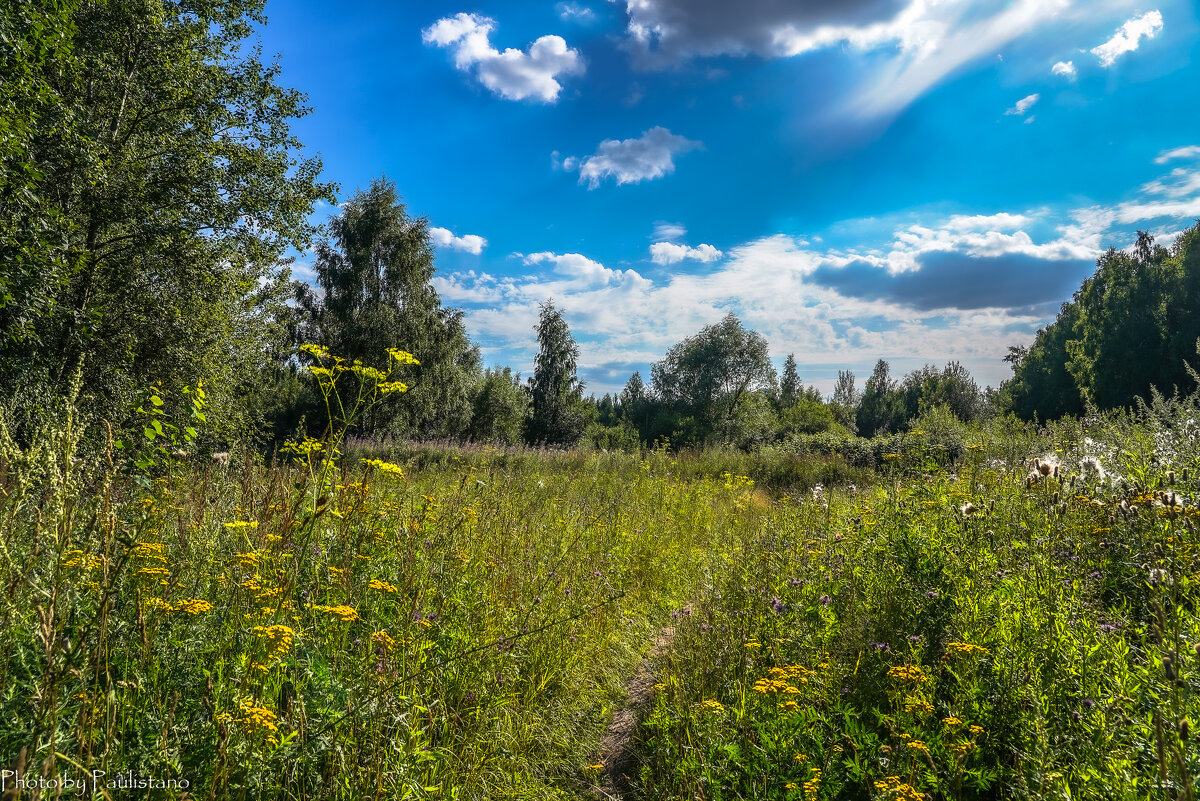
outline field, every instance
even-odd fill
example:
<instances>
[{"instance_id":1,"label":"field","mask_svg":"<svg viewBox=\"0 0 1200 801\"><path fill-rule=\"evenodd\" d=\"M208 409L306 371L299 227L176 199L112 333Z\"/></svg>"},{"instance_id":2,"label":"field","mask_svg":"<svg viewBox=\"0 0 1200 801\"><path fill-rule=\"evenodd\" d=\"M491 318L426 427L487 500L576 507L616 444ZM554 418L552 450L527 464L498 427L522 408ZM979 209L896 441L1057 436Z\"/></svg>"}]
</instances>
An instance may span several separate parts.
<instances>
[{"instance_id":1,"label":"field","mask_svg":"<svg viewBox=\"0 0 1200 801\"><path fill-rule=\"evenodd\" d=\"M64 425L23 450L0 434L0 639L0 755L26 782L78 782L80 797L105 798L105 782L130 776L155 798L568 798L727 799L1192 798L1200 762L1189 728L1200 713L1195 523L1200 439L1194 404L1177 400L1142 412L1041 428L1000 420L968 427L935 412L889 443L876 469L850 467L840 457L783 453L621 454L351 443L333 460L311 442L273 461L237 452L225 463L169 456L139 467L112 445L75 460L77 432Z\"/></svg>"}]
</instances>

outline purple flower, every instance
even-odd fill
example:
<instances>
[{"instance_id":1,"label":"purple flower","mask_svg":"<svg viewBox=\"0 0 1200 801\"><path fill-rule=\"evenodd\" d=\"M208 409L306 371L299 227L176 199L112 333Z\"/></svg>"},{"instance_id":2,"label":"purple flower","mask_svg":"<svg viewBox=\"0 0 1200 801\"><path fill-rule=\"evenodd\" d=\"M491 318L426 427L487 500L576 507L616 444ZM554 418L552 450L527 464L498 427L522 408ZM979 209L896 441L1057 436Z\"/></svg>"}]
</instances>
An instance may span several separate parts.
<instances>
[{"instance_id":1,"label":"purple flower","mask_svg":"<svg viewBox=\"0 0 1200 801\"><path fill-rule=\"evenodd\" d=\"M1117 631L1119 627L1116 625L1108 623L1103 623L1098 626L1099 631L1107 633L1111 633Z\"/></svg>"},{"instance_id":2,"label":"purple flower","mask_svg":"<svg viewBox=\"0 0 1200 801\"><path fill-rule=\"evenodd\" d=\"M878 651L890 651L890 645L886 643L882 642L872 642L868 644L872 648Z\"/></svg>"},{"instance_id":3,"label":"purple flower","mask_svg":"<svg viewBox=\"0 0 1200 801\"><path fill-rule=\"evenodd\" d=\"M1093 571L1089 574L1089 578L1094 579L1100 579L1103 575L1101 571Z\"/></svg>"},{"instance_id":4,"label":"purple flower","mask_svg":"<svg viewBox=\"0 0 1200 801\"><path fill-rule=\"evenodd\" d=\"M929 598L936 598L940 597L939 591L933 589L925 591L924 595Z\"/></svg>"},{"instance_id":5,"label":"purple flower","mask_svg":"<svg viewBox=\"0 0 1200 801\"><path fill-rule=\"evenodd\" d=\"M1084 708L1090 710L1096 706L1096 702L1090 698L1086 698L1082 700L1081 705Z\"/></svg>"},{"instance_id":6,"label":"purple flower","mask_svg":"<svg viewBox=\"0 0 1200 801\"><path fill-rule=\"evenodd\" d=\"M908 635L908 640L912 643L918 643L922 639L921 635L914 635Z\"/></svg>"},{"instance_id":7,"label":"purple flower","mask_svg":"<svg viewBox=\"0 0 1200 801\"><path fill-rule=\"evenodd\" d=\"M786 605L777 596L773 596L771 600L771 606L776 614L783 614L787 609Z\"/></svg>"},{"instance_id":8,"label":"purple flower","mask_svg":"<svg viewBox=\"0 0 1200 801\"><path fill-rule=\"evenodd\" d=\"M824 605L828 605L832 602L832 598L828 595L823 595L818 598L818 602Z\"/></svg>"}]
</instances>

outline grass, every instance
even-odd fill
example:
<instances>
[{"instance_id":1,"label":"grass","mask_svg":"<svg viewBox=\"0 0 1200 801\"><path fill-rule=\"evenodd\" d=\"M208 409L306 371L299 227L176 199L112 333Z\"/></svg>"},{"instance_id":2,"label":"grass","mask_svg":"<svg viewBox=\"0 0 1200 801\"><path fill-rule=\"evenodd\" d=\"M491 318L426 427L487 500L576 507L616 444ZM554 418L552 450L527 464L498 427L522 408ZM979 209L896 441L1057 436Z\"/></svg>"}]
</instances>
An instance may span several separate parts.
<instances>
[{"instance_id":1,"label":"grass","mask_svg":"<svg viewBox=\"0 0 1200 801\"><path fill-rule=\"evenodd\" d=\"M332 472L305 451L276 463L236 456L227 467L168 457L141 469L112 449L78 463L71 426L46 431L33 447L18 448L0 431L0 758L25 778L105 776L84 789L96 799L119 773L157 781L148 797L312 799L596 797L598 745L631 676L664 627L676 633L660 660L650 709L637 734L635 794L651 799L1192 798L1200 765L1190 730L1200 713L1195 525L1200 446L1193 404L1163 402L1139 416L1070 422L1043 430L1002 421L969 429L932 414L903 438L879 444L879 469L853 468L842 456L775 449L756 454L578 453L351 443ZM1028 476L1034 455L1054 457L1059 474ZM1084 464L1089 456L1104 466L1104 478Z\"/></svg>"}]
</instances>

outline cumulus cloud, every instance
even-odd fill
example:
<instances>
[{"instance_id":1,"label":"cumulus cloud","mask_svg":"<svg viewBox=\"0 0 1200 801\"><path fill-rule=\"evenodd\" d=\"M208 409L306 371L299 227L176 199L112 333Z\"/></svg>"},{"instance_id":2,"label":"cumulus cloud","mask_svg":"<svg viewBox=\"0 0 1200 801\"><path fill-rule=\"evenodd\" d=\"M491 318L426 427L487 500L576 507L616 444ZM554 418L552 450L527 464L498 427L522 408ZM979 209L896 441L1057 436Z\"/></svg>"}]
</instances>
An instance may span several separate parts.
<instances>
[{"instance_id":1,"label":"cumulus cloud","mask_svg":"<svg viewBox=\"0 0 1200 801\"><path fill-rule=\"evenodd\" d=\"M1014 106L1005 111L1005 115L1023 115L1038 102L1041 94L1035 93L1018 100Z\"/></svg>"},{"instance_id":2,"label":"cumulus cloud","mask_svg":"<svg viewBox=\"0 0 1200 801\"><path fill-rule=\"evenodd\" d=\"M662 265L671 265L687 259L707 263L715 261L723 256L723 252L708 244L702 244L695 247L671 242L663 241L654 243L649 248L651 259L654 263Z\"/></svg>"},{"instance_id":3,"label":"cumulus cloud","mask_svg":"<svg viewBox=\"0 0 1200 801\"><path fill-rule=\"evenodd\" d=\"M442 18L421 32L425 44L453 49L456 68L468 72L472 72L483 85L500 96L512 100L534 99L546 103L555 103L562 88L557 77L582 74L585 68L580 52L569 47L561 37L554 35L540 36L524 51L512 47L500 52L490 44L490 36L496 24L491 18L461 12L452 17Z\"/></svg>"},{"instance_id":4,"label":"cumulus cloud","mask_svg":"<svg viewBox=\"0 0 1200 801\"><path fill-rule=\"evenodd\" d=\"M1078 71L1072 61L1059 61L1052 66L1051 70L1052 74L1065 77L1072 81L1077 78Z\"/></svg>"},{"instance_id":5,"label":"cumulus cloud","mask_svg":"<svg viewBox=\"0 0 1200 801\"><path fill-rule=\"evenodd\" d=\"M502 277L465 272L437 276L435 286L446 301L466 306L469 331L488 345L536 352L530 334L538 301L552 297L565 311L581 347L580 370L598 370L617 386L592 385L598 392L619 389L628 373L662 357L668 347L734 310L748 326L765 334L776 356L792 351L805 354L808 364L829 365L830 386L837 368L869 369L877 357L891 359L897 372L930 361L960 360L983 382L997 383L1008 375L1002 358L1007 345L1030 342L1034 331L1047 323L1108 246L1131 243L1133 227L1160 232L1169 237L1200 215L1200 181L1172 166L1158 180L1145 183L1119 204L1077 208L1058 213L1047 210L933 216L896 225L882 238L845 251L778 233L732 247L703 272L676 268L651 281L632 270L613 269L583 254L544 251L518 257L530 274ZM1199 147L1163 152L1166 162L1200 157ZM689 247L664 237L662 253Z\"/></svg>"},{"instance_id":6,"label":"cumulus cloud","mask_svg":"<svg viewBox=\"0 0 1200 801\"><path fill-rule=\"evenodd\" d=\"M1125 22L1109 40L1094 48L1090 52L1098 57L1100 65L1105 68L1112 66L1120 55L1138 50L1142 38L1153 39L1163 28L1162 14L1157 9Z\"/></svg>"},{"instance_id":7,"label":"cumulus cloud","mask_svg":"<svg viewBox=\"0 0 1200 801\"><path fill-rule=\"evenodd\" d=\"M651 180L662 177L674 171L674 156L702 147L702 143L690 140L663 127L657 126L645 131L640 137L623 140L610 139L602 141L594 154L580 158L570 157L562 160L562 168L569 171L578 170L580 175L579 182L587 184L589 189L596 189L605 178L613 178L618 185Z\"/></svg>"},{"instance_id":8,"label":"cumulus cloud","mask_svg":"<svg viewBox=\"0 0 1200 801\"><path fill-rule=\"evenodd\" d=\"M482 253L483 248L487 246L487 241L484 237L472 234L457 236L447 229L439 227L431 227L429 230L433 243L437 246L478 255Z\"/></svg>"}]
</instances>

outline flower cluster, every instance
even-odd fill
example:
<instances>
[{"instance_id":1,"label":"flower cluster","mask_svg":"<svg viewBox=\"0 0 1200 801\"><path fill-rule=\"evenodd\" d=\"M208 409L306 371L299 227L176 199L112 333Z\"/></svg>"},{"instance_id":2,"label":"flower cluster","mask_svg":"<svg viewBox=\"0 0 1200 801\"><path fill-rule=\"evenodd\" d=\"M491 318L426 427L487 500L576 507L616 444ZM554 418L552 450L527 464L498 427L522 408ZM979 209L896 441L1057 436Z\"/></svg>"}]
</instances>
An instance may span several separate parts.
<instances>
[{"instance_id":1,"label":"flower cluster","mask_svg":"<svg viewBox=\"0 0 1200 801\"><path fill-rule=\"evenodd\" d=\"M909 784L901 782L899 776L891 776L873 783L876 791L886 796L891 801L924 801L928 797Z\"/></svg>"},{"instance_id":2,"label":"flower cluster","mask_svg":"<svg viewBox=\"0 0 1200 801\"><path fill-rule=\"evenodd\" d=\"M239 705L239 716L238 721L248 736L252 737L262 734L273 734L278 731L277 718L274 712L264 707L257 706L250 701L243 700Z\"/></svg>"},{"instance_id":3,"label":"flower cluster","mask_svg":"<svg viewBox=\"0 0 1200 801\"><path fill-rule=\"evenodd\" d=\"M273 625L269 626L257 626L253 627L253 633L259 636L264 642L269 658L281 657L290 650L296 635L293 629L283 625Z\"/></svg>"}]
</instances>

